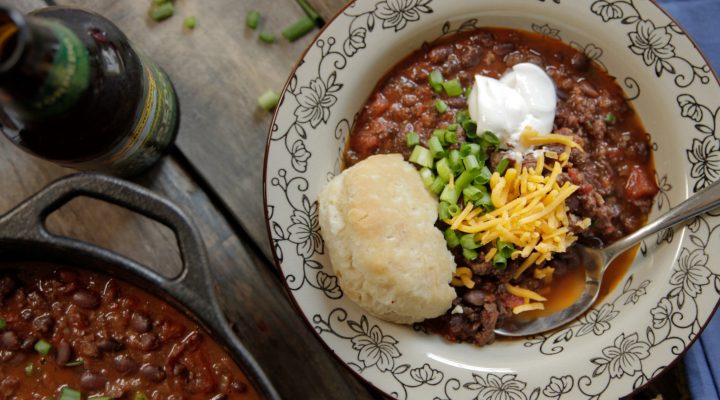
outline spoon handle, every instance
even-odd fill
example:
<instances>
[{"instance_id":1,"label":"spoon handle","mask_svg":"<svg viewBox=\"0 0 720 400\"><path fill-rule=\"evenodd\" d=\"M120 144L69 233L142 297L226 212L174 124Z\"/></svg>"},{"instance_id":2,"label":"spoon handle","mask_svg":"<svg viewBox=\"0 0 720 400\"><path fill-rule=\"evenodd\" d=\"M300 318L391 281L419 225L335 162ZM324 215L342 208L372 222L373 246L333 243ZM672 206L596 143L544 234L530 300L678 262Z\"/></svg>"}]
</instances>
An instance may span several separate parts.
<instances>
[{"instance_id":1,"label":"spoon handle","mask_svg":"<svg viewBox=\"0 0 720 400\"><path fill-rule=\"evenodd\" d=\"M696 193L678 205L633 233L617 241L603 250L609 260L633 246L648 236L663 230L720 206L720 180L714 182L707 187Z\"/></svg>"}]
</instances>

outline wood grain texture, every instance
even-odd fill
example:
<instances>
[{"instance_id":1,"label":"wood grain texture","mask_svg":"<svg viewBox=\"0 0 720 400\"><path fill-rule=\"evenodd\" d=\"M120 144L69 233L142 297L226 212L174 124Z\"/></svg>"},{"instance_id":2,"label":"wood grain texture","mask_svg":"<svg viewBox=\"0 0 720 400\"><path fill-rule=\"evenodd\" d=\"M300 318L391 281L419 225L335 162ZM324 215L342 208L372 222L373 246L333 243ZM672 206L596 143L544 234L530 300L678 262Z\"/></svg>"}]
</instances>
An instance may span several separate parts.
<instances>
[{"instance_id":1,"label":"wood grain texture","mask_svg":"<svg viewBox=\"0 0 720 400\"><path fill-rule=\"evenodd\" d=\"M78 6L99 12L117 24L133 42L143 49L167 71L174 83L180 99L182 114L177 146L193 163L227 205L249 236L259 245L267 259L271 259L271 251L267 239L262 202L262 176L264 147L272 115L257 106L257 97L268 89L280 91L303 50L308 46L317 30L292 43L279 36L282 30L305 14L294 0L275 0L213 1L175 0L175 16L159 23L149 19L147 15L151 1L129 1L101 2L85 0L56 0L58 4ZM256 32L245 26L245 16L249 10L258 10L263 16ZM197 26L192 32L182 28L183 17L193 15L197 20ZM278 39L271 45L260 41L257 34L262 31L274 33ZM327 13L344 5L344 1L326 1L322 10Z\"/></svg>"},{"instance_id":2,"label":"wood grain texture","mask_svg":"<svg viewBox=\"0 0 720 400\"><path fill-rule=\"evenodd\" d=\"M166 159L157 168L135 181L176 202L197 223L208 249L210 263L221 305L239 337L259 362L284 398L292 398L299 392L318 399L371 399L371 394L325 350L291 305L278 277L262 256L253 255L240 241L204 194L172 159ZM174 235L166 228L145 218L99 201L80 198L57 211L48 222L49 228L57 234L92 242L144 263L163 273L173 272L179 262ZM30 195L54 180L73 172L26 155L3 139L0 143L0 182L4 189L0 202L0 215Z\"/></svg>"}]
</instances>

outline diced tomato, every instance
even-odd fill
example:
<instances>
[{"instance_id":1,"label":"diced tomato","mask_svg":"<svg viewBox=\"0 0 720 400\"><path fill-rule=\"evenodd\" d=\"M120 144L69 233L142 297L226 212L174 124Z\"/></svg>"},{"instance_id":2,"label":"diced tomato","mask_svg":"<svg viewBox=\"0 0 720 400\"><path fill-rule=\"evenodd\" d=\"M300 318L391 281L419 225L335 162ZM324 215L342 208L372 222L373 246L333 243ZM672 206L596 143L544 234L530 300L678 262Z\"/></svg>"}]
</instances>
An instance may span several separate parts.
<instances>
[{"instance_id":1,"label":"diced tomato","mask_svg":"<svg viewBox=\"0 0 720 400\"><path fill-rule=\"evenodd\" d=\"M504 304L506 308L511 309L515 307L516 306L522 305L524 302L523 298L520 297L512 294L506 293L501 295L501 300L503 304Z\"/></svg>"},{"instance_id":2,"label":"diced tomato","mask_svg":"<svg viewBox=\"0 0 720 400\"><path fill-rule=\"evenodd\" d=\"M658 186L653 176L650 175L647 170L637 165L633 167L625 186L625 191L626 197L630 200L636 200L641 198L654 196L659 190Z\"/></svg>"}]
</instances>

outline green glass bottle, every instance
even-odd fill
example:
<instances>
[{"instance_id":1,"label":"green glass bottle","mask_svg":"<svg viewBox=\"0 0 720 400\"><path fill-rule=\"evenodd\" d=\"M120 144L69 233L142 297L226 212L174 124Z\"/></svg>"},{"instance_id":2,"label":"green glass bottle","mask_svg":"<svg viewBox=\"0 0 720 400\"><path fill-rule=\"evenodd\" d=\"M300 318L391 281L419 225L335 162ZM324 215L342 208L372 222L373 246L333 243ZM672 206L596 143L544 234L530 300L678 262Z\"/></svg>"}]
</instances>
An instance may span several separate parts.
<instances>
[{"instance_id":1,"label":"green glass bottle","mask_svg":"<svg viewBox=\"0 0 720 400\"><path fill-rule=\"evenodd\" d=\"M93 170L124 176L135 175L149 168L167 152L176 137L179 121L179 105L172 85L167 75L154 62L132 47L127 38L115 25L100 15L83 10L58 7L45 8L26 15L0 4L0 128L13 143L30 153L61 165L81 170Z\"/></svg>"}]
</instances>

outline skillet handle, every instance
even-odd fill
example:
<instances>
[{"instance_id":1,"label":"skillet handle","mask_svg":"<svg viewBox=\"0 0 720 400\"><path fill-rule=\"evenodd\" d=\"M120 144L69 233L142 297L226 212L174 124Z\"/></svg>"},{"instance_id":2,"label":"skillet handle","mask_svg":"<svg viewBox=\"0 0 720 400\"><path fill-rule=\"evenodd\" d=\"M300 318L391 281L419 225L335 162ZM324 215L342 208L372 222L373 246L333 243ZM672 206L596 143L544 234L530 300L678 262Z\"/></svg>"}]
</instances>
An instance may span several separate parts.
<instances>
[{"instance_id":1,"label":"skillet handle","mask_svg":"<svg viewBox=\"0 0 720 400\"><path fill-rule=\"evenodd\" d=\"M197 229L190 219L173 203L140 186L121 179L105 175L89 173L80 173L63 178L51 184L0 218L0 240L29 241L98 252L121 260L123 264L129 265L147 279L160 286L187 304L192 304L195 312L208 318L222 318L214 312L217 304L212 289L205 246ZM126 259L111 252L78 240L54 235L46 230L45 221L50 214L74 198L85 196L105 201L125 208L150 218L167 226L176 233L182 261L182 272L176 277L171 279L162 276L131 260ZM217 328L220 321L209 321Z\"/></svg>"},{"instance_id":2,"label":"skillet handle","mask_svg":"<svg viewBox=\"0 0 720 400\"><path fill-rule=\"evenodd\" d=\"M124 266L147 281L163 289L188 308L213 332L231 348L239 365L246 367L246 372L263 398L271 400L279 400L280 397L263 371L234 333L224 318L213 289L204 243L194 223L173 203L136 184L111 176L89 173L79 173L56 181L0 218L0 244L4 241L18 243L39 243L61 248L93 253ZM164 224L176 233L183 266L181 272L176 278L166 278L138 263L105 249L74 239L53 235L46 230L45 221L50 214L77 196L85 196L105 201L125 208Z\"/></svg>"}]
</instances>

